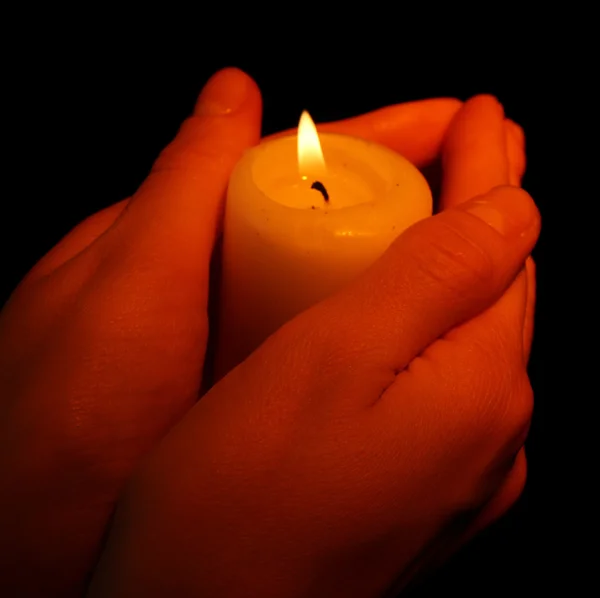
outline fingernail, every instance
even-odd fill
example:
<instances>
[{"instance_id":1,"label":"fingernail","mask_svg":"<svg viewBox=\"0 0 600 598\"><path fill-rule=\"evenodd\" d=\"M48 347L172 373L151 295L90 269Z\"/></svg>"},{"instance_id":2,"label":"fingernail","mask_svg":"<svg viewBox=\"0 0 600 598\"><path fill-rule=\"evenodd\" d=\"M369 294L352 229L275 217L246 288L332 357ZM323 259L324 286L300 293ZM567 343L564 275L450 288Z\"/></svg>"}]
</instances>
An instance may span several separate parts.
<instances>
[{"instance_id":1,"label":"fingernail","mask_svg":"<svg viewBox=\"0 0 600 598\"><path fill-rule=\"evenodd\" d=\"M530 196L524 191L517 188L506 187L496 189L489 193L485 199L474 200L465 205L465 210L483 221L502 235L507 237L521 235L534 225L537 211Z\"/></svg>"},{"instance_id":2,"label":"fingernail","mask_svg":"<svg viewBox=\"0 0 600 598\"><path fill-rule=\"evenodd\" d=\"M203 89L198 100L196 110L196 114L209 116L217 116L230 114L238 110L244 103L248 95L249 79L242 71L234 68L228 68L218 72L212 76Z\"/></svg>"}]
</instances>

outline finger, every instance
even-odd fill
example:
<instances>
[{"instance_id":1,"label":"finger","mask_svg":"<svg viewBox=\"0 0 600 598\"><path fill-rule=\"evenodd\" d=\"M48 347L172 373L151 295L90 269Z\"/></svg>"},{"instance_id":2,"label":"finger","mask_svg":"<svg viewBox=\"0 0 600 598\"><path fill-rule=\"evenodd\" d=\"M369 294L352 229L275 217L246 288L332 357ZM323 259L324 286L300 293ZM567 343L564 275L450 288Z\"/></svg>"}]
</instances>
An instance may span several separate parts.
<instances>
[{"instance_id":1,"label":"finger","mask_svg":"<svg viewBox=\"0 0 600 598\"><path fill-rule=\"evenodd\" d=\"M533 339L534 329L534 321L536 298L536 268L534 260L528 256L525 267L527 283L525 311L523 329L523 345L526 364L529 360Z\"/></svg>"},{"instance_id":2,"label":"finger","mask_svg":"<svg viewBox=\"0 0 600 598\"><path fill-rule=\"evenodd\" d=\"M512 467L498 490L470 524L461 536L450 546L444 552L440 559L440 563L447 559L454 553L469 542L478 534L500 519L517 502L525 487L527 475L527 462L524 447L518 453Z\"/></svg>"},{"instance_id":3,"label":"finger","mask_svg":"<svg viewBox=\"0 0 600 598\"><path fill-rule=\"evenodd\" d=\"M400 104L383 108L357 117L317 125L318 131L350 135L367 139L384 145L401 154L418 167L424 167L430 164L439 156L444 136L449 124L463 103L458 100L450 98L437 98ZM297 129L290 129L268 137L267 139L296 133Z\"/></svg>"},{"instance_id":4,"label":"finger","mask_svg":"<svg viewBox=\"0 0 600 598\"><path fill-rule=\"evenodd\" d=\"M524 448L522 448L517 455L513 466L498 491L487 504L465 533L459 544L458 548L468 542L476 535L491 525L499 519L514 505L521 495L525 486L527 475L527 462Z\"/></svg>"},{"instance_id":5,"label":"finger","mask_svg":"<svg viewBox=\"0 0 600 598\"><path fill-rule=\"evenodd\" d=\"M80 253L91 244L114 223L127 204L128 200L123 200L92 215L78 225L70 232L37 263L24 280L32 280L40 278L49 274Z\"/></svg>"},{"instance_id":6,"label":"finger","mask_svg":"<svg viewBox=\"0 0 600 598\"><path fill-rule=\"evenodd\" d=\"M222 204L231 170L245 149L258 142L260 134L261 98L257 86L247 75L236 69L225 69L214 75L203 89L192 116L184 123L175 139L163 152L156 162L150 175L133 197L115 224L103 238L103 250L114 257L114 261L130 267L134 263L136 272L151 271L154 280L170 276L180 284L187 280L191 281L189 301L198 301L197 290L205 294L206 289L198 284L198 276L208 276L209 261L221 214Z\"/></svg>"},{"instance_id":7,"label":"finger","mask_svg":"<svg viewBox=\"0 0 600 598\"><path fill-rule=\"evenodd\" d=\"M500 103L494 97L482 95L473 98L466 102L449 126L442 151L443 182L440 203L442 210L487 192L495 186L510 184L507 145L507 132L505 128L504 112Z\"/></svg>"},{"instance_id":8,"label":"finger","mask_svg":"<svg viewBox=\"0 0 600 598\"><path fill-rule=\"evenodd\" d=\"M505 124L507 155L509 166L509 183L514 186L520 186L526 167L525 136L522 128L510 119L505 119Z\"/></svg>"},{"instance_id":9,"label":"finger","mask_svg":"<svg viewBox=\"0 0 600 598\"><path fill-rule=\"evenodd\" d=\"M405 231L369 270L339 293L296 318L281 329L280 341L273 337L264 344L266 351L271 342L285 342L288 333L297 334L300 326L304 335L319 334L315 348L325 354L318 358L324 369L329 363L334 370L337 363L371 365L381 371L382 377L379 381L376 375L365 381L364 397L373 397L372 385L387 384L430 344L453 328L489 308L513 282L536 241L539 229L539 214L531 198L520 188L498 188L476 200L460 205L417 223ZM317 320L327 322L326 332L315 324ZM524 304L517 302L513 309L522 314ZM520 348L522 340L520 327L517 335ZM348 322L361 322L361 326L349 326ZM507 310L506 319L510 318L513 311ZM509 300L515 301L514 293L510 293ZM323 334L332 341L323 342ZM259 349L255 359L261 359Z\"/></svg>"},{"instance_id":10,"label":"finger","mask_svg":"<svg viewBox=\"0 0 600 598\"><path fill-rule=\"evenodd\" d=\"M444 174L440 204L442 209L457 205L480 193L484 193L492 187L509 183L519 185L525 167L524 136L522 129L515 123L505 118L503 108L496 99L490 96L477 96L464 104L463 108L459 111L449 127L442 152L442 161ZM528 290L528 279L522 276L519 283L521 293L515 293L513 311L520 311L527 300ZM524 336L523 345L523 354L528 357L528 340Z\"/></svg>"},{"instance_id":11,"label":"finger","mask_svg":"<svg viewBox=\"0 0 600 598\"><path fill-rule=\"evenodd\" d=\"M478 534L501 518L517 501L521 495L525 486L527 474L527 463L524 449L521 449L518 454L512 467L500 487L490 500L467 526L465 530L458 536L450 539L441 546L436 548L427 562L423 563L420 573L426 573L436 569L467 544Z\"/></svg>"}]
</instances>

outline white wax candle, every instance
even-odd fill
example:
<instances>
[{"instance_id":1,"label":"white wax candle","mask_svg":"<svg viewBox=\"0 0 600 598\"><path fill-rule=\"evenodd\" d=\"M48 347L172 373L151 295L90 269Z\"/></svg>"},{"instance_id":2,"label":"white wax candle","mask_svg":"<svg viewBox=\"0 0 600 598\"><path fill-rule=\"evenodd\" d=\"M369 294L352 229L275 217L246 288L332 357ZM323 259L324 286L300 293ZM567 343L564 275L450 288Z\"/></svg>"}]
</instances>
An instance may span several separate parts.
<instances>
[{"instance_id":1,"label":"white wax candle","mask_svg":"<svg viewBox=\"0 0 600 598\"><path fill-rule=\"evenodd\" d=\"M432 214L432 196L425 178L409 161L386 147L357 138L329 133L319 135L322 154L309 116L304 114L299 134L267 141L248 151L236 166L229 182L224 224L222 273L216 369L218 378L243 360L267 337L295 315L333 293L362 272L381 255L395 238L410 225ZM319 188L310 188L318 181L326 191L328 200Z\"/></svg>"}]
</instances>

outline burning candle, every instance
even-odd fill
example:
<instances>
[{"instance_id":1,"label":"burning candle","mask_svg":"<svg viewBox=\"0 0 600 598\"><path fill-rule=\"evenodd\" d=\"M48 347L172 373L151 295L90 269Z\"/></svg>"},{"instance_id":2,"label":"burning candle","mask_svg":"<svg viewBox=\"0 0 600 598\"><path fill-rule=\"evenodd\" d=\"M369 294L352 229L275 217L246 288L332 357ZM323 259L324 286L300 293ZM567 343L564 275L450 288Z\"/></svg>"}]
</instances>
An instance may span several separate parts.
<instances>
[{"instance_id":1,"label":"burning candle","mask_svg":"<svg viewBox=\"0 0 600 598\"><path fill-rule=\"evenodd\" d=\"M217 345L216 372L219 378L244 359L270 335L295 315L335 292L362 272L380 256L397 236L410 225L432 214L432 197L428 184L416 167L403 157L383 146L359 138L329 133L319 135L311 117L305 111L301 116L297 134L266 141L245 153L233 171L228 188L224 225L219 326Z\"/></svg>"}]
</instances>

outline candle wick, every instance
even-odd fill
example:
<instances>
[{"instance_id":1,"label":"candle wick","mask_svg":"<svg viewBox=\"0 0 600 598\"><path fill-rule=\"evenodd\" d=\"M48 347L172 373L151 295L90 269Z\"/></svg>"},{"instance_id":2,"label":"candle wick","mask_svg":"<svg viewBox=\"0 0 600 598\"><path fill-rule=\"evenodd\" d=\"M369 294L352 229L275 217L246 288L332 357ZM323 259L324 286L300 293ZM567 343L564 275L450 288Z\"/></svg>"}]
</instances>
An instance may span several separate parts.
<instances>
[{"instance_id":1,"label":"candle wick","mask_svg":"<svg viewBox=\"0 0 600 598\"><path fill-rule=\"evenodd\" d=\"M317 181L316 181L312 183L311 188L312 189L318 190L323 196L325 201L328 202L329 200L329 195L325 187L321 182Z\"/></svg>"}]
</instances>

